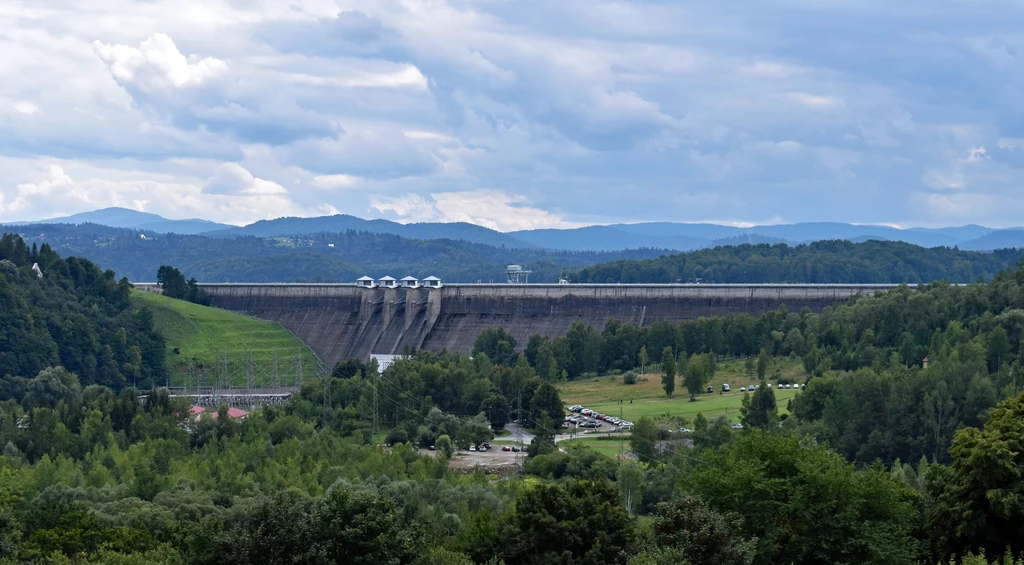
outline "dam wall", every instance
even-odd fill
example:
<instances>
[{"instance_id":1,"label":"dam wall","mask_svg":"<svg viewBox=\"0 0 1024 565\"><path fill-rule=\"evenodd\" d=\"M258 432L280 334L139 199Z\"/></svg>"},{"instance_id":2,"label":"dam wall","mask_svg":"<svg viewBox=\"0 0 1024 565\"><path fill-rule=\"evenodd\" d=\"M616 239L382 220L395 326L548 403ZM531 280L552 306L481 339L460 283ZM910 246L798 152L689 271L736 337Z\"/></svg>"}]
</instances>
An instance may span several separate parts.
<instances>
[{"instance_id":1,"label":"dam wall","mask_svg":"<svg viewBox=\"0 0 1024 565\"><path fill-rule=\"evenodd\" d=\"M486 328L503 326L523 347L534 332L553 337L564 334L576 320L602 329L610 318L639 326L648 326L658 321L677 323L683 320L745 313L753 315L785 305L793 312L808 306L814 312L859 294L868 295L892 289L897 285L809 285L695 284L691 285L523 284L459 284L433 288L367 288L341 284L201 284L211 301L212 306L279 323L304 341L328 366L351 357L366 359L372 354L399 354L407 349L446 350L469 354L478 335ZM135 284L141 290L160 291L154 284Z\"/></svg>"}]
</instances>

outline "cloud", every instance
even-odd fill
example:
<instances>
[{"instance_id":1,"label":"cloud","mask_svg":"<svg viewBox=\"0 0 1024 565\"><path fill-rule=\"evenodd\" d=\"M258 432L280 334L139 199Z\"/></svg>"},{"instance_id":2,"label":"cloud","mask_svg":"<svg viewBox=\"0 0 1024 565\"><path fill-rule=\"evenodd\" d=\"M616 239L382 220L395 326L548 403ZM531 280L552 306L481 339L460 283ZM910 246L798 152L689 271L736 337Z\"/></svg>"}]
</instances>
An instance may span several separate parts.
<instances>
[{"instance_id":1,"label":"cloud","mask_svg":"<svg viewBox=\"0 0 1024 565\"><path fill-rule=\"evenodd\" d=\"M527 229L578 227L582 224L565 221L561 216L528 206L525 197L494 190L477 190L464 192L435 193L425 196L414 194L396 197L375 196L371 201L373 208L381 212L390 212L401 222L468 222L502 231L511 231Z\"/></svg>"},{"instance_id":2,"label":"cloud","mask_svg":"<svg viewBox=\"0 0 1024 565\"><path fill-rule=\"evenodd\" d=\"M358 186L363 181L358 177L345 174L335 174L331 175L321 175L315 176L312 180L312 184L318 188L331 190L352 188Z\"/></svg>"},{"instance_id":3,"label":"cloud","mask_svg":"<svg viewBox=\"0 0 1024 565\"><path fill-rule=\"evenodd\" d=\"M274 182L254 177L248 170L235 163L226 163L217 167L213 176L203 186L203 192L210 194L270 195L283 194L289 192L282 186Z\"/></svg>"},{"instance_id":4,"label":"cloud","mask_svg":"<svg viewBox=\"0 0 1024 565\"><path fill-rule=\"evenodd\" d=\"M1024 7L1000 2L1000 10L978 10L969 3L783 1L767 15L757 1L737 0L726 12L711 4L678 5L652 0L538 4L525 11L513 3L452 0L313 0L240 2L93 0L39 0L0 13L0 163L0 204L6 218L42 217L115 203L238 221L338 210L359 215L464 219L502 226L725 218L735 222L830 220L910 224L949 221L953 194L983 194L999 204L975 208L971 221L1005 223L1024 216L1024 204L1011 195L1024 183L1024 129L1018 117L1024 76L1019 60Z\"/></svg>"},{"instance_id":5,"label":"cloud","mask_svg":"<svg viewBox=\"0 0 1024 565\"><path fill-rule=\"evenodd\" d=\"M211 57L200 58L195 55L187 58L180 52L171 37L158 32L142 42L138 48L122 45L110 45L97 40L93 43L97 55L108 64L113 77L120 82L136 84L146 90L172 88L185 88L199 85L210 79L226 73L228 68L224 61Z\"/></svg>"},{"instance_id":6,"label":"cloud","mask_svg":"<svg viewBox=\"0 0 1024 565\"><path fill-rule=\"evenodd\" d=\"M18 112L25 115L31 115L35 114L40 111L38 106L31 102L24 101L20 101L13 105L14 109Z\"/></svg>"}]
</instances>

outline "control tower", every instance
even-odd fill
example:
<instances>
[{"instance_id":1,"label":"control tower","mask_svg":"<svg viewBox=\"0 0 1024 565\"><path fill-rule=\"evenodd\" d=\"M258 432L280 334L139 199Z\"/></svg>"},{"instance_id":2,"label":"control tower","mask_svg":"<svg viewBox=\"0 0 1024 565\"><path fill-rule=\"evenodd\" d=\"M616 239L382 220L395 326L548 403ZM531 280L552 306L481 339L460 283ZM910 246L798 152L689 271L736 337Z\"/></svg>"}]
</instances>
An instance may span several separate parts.
<instances>
[{"instance_id":1,"label":"control tower","mask_svg":"<svg viewBox=\"0 0 1024 565\"><path fill-rule=\"evenodd\" d=\"M506 270L507 282L509 284L528 284L528 276L533 272L529 270L525 270L521 265L508 265Z\"/></svg>"}]
</instances>

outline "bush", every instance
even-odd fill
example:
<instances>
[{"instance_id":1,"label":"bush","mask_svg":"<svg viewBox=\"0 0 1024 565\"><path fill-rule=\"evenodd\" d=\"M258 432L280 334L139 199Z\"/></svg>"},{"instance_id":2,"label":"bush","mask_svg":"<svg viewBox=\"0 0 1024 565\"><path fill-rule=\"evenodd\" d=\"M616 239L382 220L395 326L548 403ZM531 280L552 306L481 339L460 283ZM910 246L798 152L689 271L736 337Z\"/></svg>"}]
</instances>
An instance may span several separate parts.
<instances>
[{"instance_id":1,"label":"bush","mask_svg":"<svg viewBox=\"0 0 1024 565\"><path fill-rule=\"evenodd\" d=\"M632 371L629 371L623 374L623 381L625 385L635 385L638 381L638 377L636 373Z\"/></svg>"}]
</instances>

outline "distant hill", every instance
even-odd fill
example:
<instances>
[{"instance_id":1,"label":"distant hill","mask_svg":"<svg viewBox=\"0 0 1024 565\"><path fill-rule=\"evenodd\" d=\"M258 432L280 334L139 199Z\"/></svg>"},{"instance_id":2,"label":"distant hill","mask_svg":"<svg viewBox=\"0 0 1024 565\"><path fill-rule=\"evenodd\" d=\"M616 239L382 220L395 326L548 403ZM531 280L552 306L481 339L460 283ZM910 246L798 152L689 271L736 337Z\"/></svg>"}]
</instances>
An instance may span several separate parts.
<instances>
[{"instance_id":1,"label":"distant hill","mask_svg":"<svg viewBox=\"0 0 1024 565\"><path fill-rule=\"evenodd\" d=\"M155 214L137 211L124 208L113 207L62 217L30 222L12 222L5 225L18 226L37 224L94 224L116 228L128 228L149 231L156 233L198 234L227 228L232 226L199 219L171 220Z\"/></svg>"},{"instance_id":2,"label":"distant hill","mask_svg":"<svg viewBox=\"0 0 1024 565\"><path fill-rule=\"evenodd\" d=\"M162 234L88 224L31 225L11 227L30 244L48 243L63 254L90 258L135 281L153 281L160 265L171 265L202 282L353 282L362 275L403 277L410 274L419 278L435 275L448 282L503 282L507 264L521 264L532 270L530 282L555 282L567 271L588 265L615 260L654 258L671 252L652 249L606 252L576 252L500 247L449 239L420 240L388 234L348 231L340 233L322 233L296 237L223 236Z\"/></svg>"},{"instance_id":3,"label":"distant hill","mask_svg":"<svg viewBox=\"0 0 1024 565\"><path fill-rule=\"evenodd\" d=\"M232 236L287 237L325 233L338 233L353 231L383 234L391 234L414 239L451 239L499 247L520 248L536 247L531 244L494 230L468 223L425 223L403 224L382 219L367 220L348 215L329 216L309 218L288 217L261 221L242 227L234 227L209 233L213 236Z\"/></svg>"},{"instance_id":4,"label":"distant hill","mask_svg":"<svg viewBox=\"0 0 1024 565\"><path fill-rule=\"evenodd\" d=\"M972 250L990 250L1024 246L1024 229L1016 228L997 230L977 225L937 228L898 228L880 225L863 225L835 222L813 222L745 227L698 223L654 222L587 226L579 228L519 230L505 233L465 222L404 224L382 219L368 220L345 214L310 218L288 217L260 221L240 227L199 220L170 220L157 215L120 208L108 208L40 222L15 222L7 225L43 224L47 223L94 224L158 233L203 234L215 237L253 236L267 238L287 238L331 233L358 232L395 235L416 240L446 239L509 249L541 249L567 251L607 252L633 249L662 249L680 252L744 243L782 243L797 245L820 241L842 240L857 242L874 240L903 242L924 247L955 247Z\"/></svg>"},{"instance_id":5,"label":"distant hill","mask_svg":"<svg viewBox=\"0 0 1024 565\"><path fill-rule=\"evenodd\" d=\"M1015 228L1013 229L1008 229L993 231L974 239L959 244L959 248L967 250L983 250L1017 248L1024 248L1024 229Z\"/></svg>"}]
</instances>

